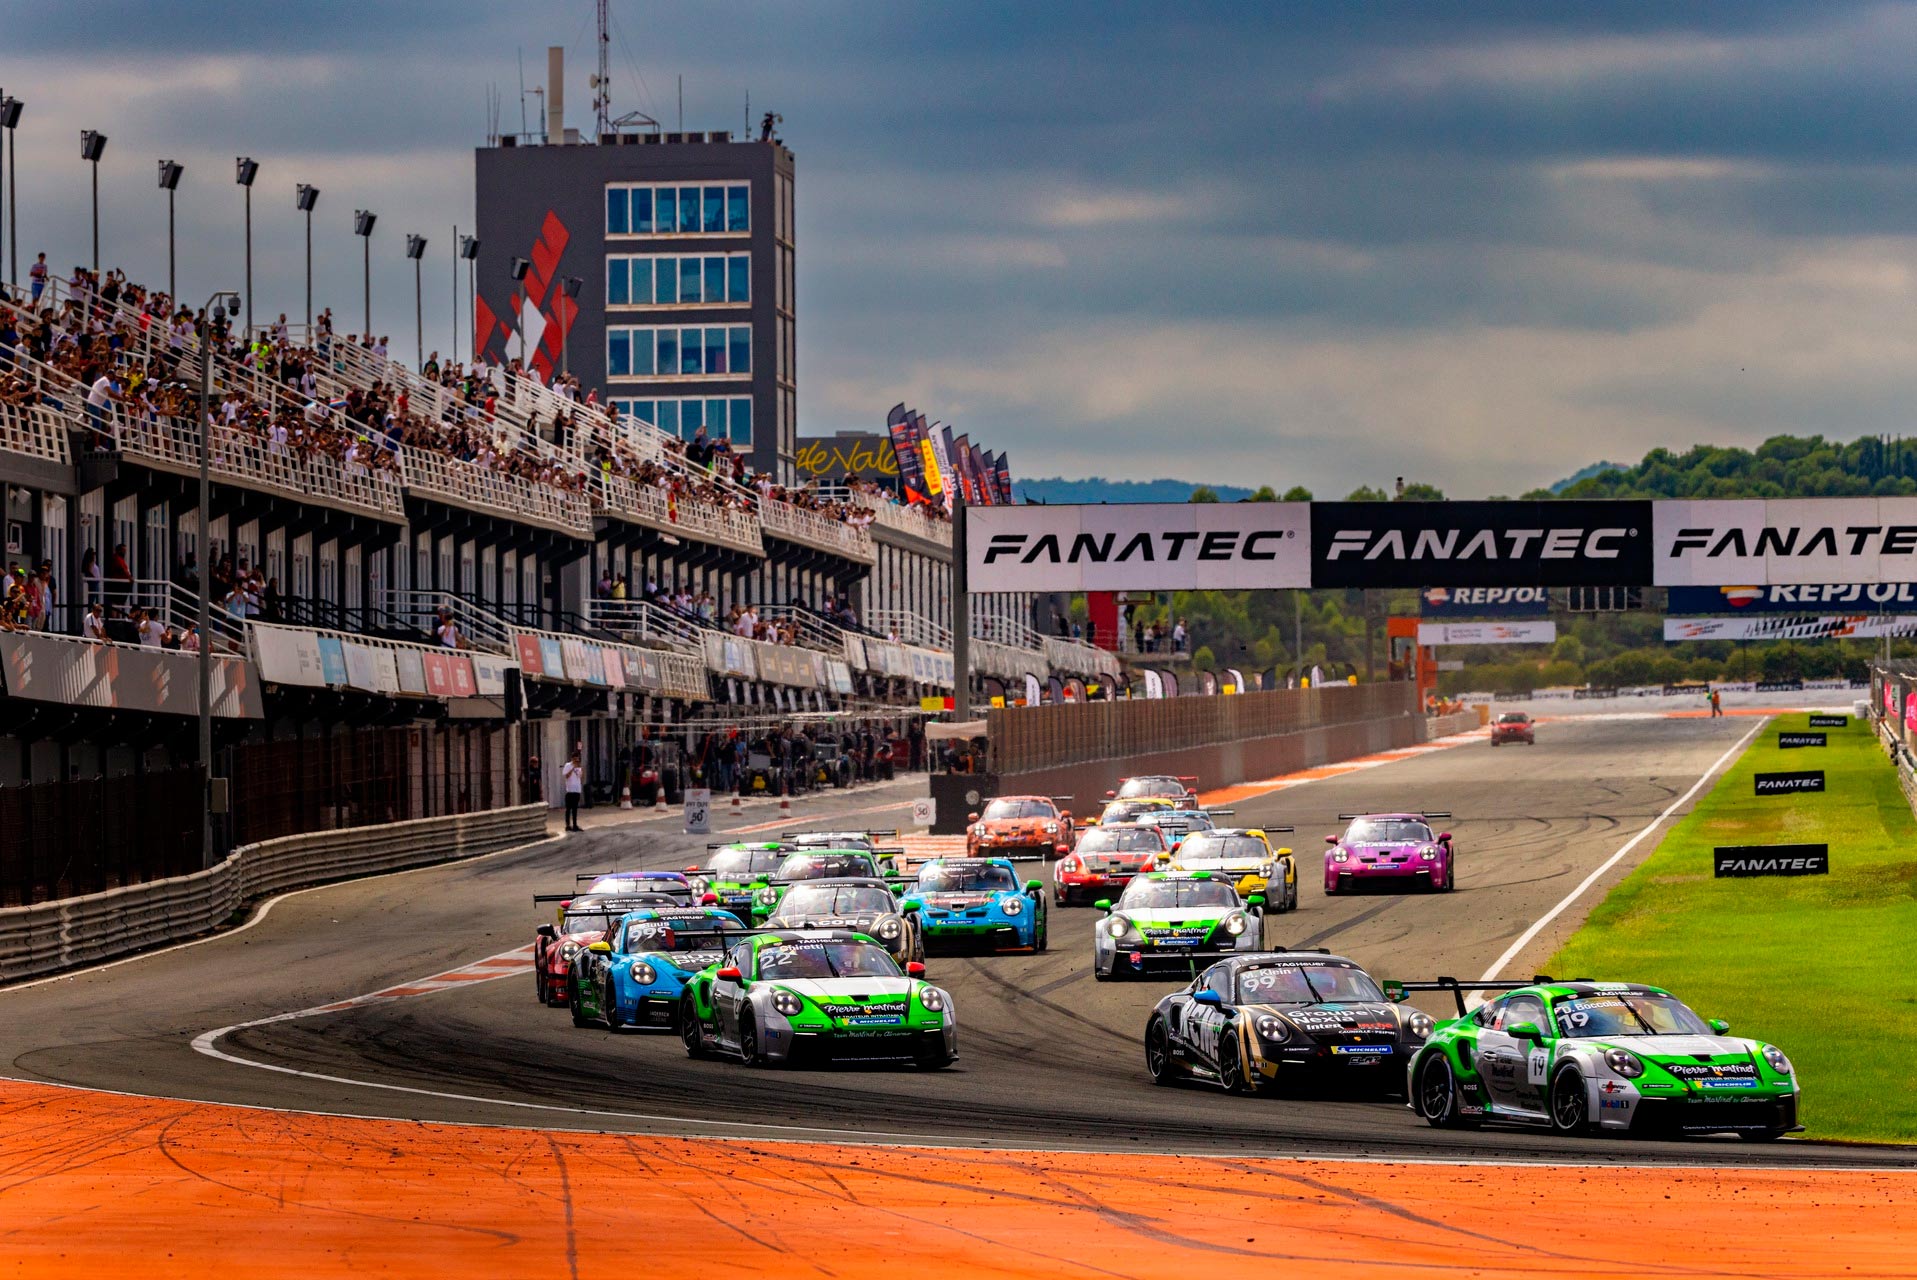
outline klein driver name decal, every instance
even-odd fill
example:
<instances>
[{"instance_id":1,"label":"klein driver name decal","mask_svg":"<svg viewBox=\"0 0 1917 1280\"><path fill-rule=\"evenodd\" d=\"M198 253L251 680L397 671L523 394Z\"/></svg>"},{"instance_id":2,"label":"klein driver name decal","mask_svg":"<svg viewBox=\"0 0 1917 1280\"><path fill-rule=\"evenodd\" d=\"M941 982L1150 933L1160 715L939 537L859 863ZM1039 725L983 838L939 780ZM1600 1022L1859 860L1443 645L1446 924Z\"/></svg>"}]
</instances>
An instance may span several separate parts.
<instances>
[{"instance_id":1,"label":"klein driver name decal","mask_svg":"<svg viewBox=\"0 0 1917 1280\"><path fill-rule=\"evenodd\" d=\"M1825 791L1825 772L1818 770L1808 771L1759 773L1754 776L1754 794L1758 796Z\"/></svg>"},{"instance_id":2,"label":"klein driver name decal","mask_svg":"<svg viewBox=\"0 0 1917 1280\"><path fill-rule=\"evenodd\" d=\"M1811 728L1846 728L1848 723L1848 716L1839 714L1811 714L1808 719L1808 723Z\"/></svg>"},{"instance_id":3,"label":"klein driver name decal","mask_svg":"<svg viewBox=\"0 0 1917 1280\"><path fill-rule=\"evenodd\" d=\"M1821 733L1779 731L1777 738L1778 748L1794 748L1823 747L1827 745L1827 734Z\"/></svg>"},{"instance_id":4,"label":"klein driver name decal","mask_svg":"<svg viewBox=\"0 0 1917 1280\"><path fill-rule=\"evenodd\" d=\"M1829 872L1827 844L1794 844L1763 846L1720 846L1714 848L1714 876L1718 878L1740 877L1825 875Z\"/></svg>"}]
</instances>

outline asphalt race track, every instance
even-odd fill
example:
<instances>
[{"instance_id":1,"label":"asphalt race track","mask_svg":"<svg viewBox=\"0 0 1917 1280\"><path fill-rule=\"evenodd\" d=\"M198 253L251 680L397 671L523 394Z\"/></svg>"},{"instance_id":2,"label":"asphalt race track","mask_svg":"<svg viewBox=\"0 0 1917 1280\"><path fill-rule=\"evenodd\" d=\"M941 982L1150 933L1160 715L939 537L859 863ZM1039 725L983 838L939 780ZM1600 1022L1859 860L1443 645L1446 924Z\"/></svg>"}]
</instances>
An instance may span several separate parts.
<instances>
[{"instance_id":1,"label":"asphalt race track","mask_svg":"<svg viewBox=\"0 0 1917 1280\"><path fill-rule=\"evenodd\" d=\"M1154 1088L1144 1074L1140 1041L1146 1015L1168 983L1093 983L1089 969L1094 909L1053 910L1047 954L932 959L931 975L955 993L961 1029L959 1064L939 1074L893 1069L757 1071L724 1061L691 1062L671 1034L574 1029L564 1010L537 1007L528 963L505 979L230 1031L213 1048L271 1071L196 1052L192 1042L208 1031L326 1004L446 971L524 945L547 914L529 895L569 890L574 872L619 866L682 867L701 856L707 838L681 835L675 817L604 828L479 861L329 887L283 899L256 926L191 946L0 994L0 1062L16 1078L141 1094L355 1115L622 1132L1122 1151L1742 1165L1917 1167L1917 1150L1708 1141L1562 1140L1545 1133L1433 1131L1400 1104L1328 1099L1236 1099L1203 1087ZM1489 748L1482 740L1240 802L1235 823L1295 823L1302 895L1298 913L1274 918L1274 941L1335 948L1382 977L1478 976L1537 919L1679 797L1761 720L1592 719L1545 724L1536 747ZM1449 809L1460 852L1460 888L1452 895L1323 897L1319 854L1340 810ZM902 826L917 781L798 803L793 826ZM1508 967L1527 977L1606 887L1655 845L1649 838ZM742 823L770 824L763 806Z\"/></svg>"}]
</instances>

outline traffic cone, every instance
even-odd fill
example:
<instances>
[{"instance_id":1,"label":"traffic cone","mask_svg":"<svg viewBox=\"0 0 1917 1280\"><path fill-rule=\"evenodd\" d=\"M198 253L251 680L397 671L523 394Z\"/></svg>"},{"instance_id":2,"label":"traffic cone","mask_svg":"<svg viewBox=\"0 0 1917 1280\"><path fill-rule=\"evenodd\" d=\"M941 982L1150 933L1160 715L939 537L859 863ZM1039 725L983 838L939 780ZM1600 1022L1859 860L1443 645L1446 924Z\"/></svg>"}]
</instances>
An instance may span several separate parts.
<instances>
[{"instance_id":1,"label":"traffic cone","mask_svg":"<svg viewBox=\"0 0 1917 1280\"><path fill-rule=\"evenodd\" d=\"M633 807L630 787L629 782L622 786L621 797L619 806L621 810L631 810Z\"/></svg>"}]
</instances>

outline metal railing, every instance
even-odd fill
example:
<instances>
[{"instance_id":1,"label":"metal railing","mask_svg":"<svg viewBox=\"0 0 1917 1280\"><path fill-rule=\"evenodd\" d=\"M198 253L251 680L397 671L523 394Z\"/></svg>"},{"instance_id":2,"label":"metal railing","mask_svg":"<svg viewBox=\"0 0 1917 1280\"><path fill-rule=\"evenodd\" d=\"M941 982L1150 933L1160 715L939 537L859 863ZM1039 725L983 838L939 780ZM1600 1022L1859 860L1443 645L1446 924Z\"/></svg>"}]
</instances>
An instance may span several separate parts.
<instances>
[{"instance_id":1,"label":"metal railing","mask_svg":"<svg viewBox=\"0 0 1917 1280\"><path fill-rule=\"evenodd\" d=\"M903 505L884 496L862 490L852 491L838 487L837 491L822 489L821 493L872 511L877 525L926 540L948 548L952 545L951 522L928 515L921 504Z\"/></svg>"},{"instance_id":2,"label":"metal railing","mask_svg":"<svg viewBox=\"0 0 1917 1280\"><path fill-rule=\"evenodd\" d=\"M646 638L700 647L704 633L720 629L716 623L689 616L651 601L594 597L588 600L586 616L588 624L618 636Z\"/></svg>"},{"instance_id":3,"label":"metal railing","mask_svg":"<svg viewBox=\"0 0 1917 1280\"><path fill-rule=\"evenodd\" d=\"M644 526L758 555L765 555L759 522L751 512L682 496L674 498L657 486L640 484L629 477L598 474L591 492L596 506L618 518Z\"/></svg>"},{"instance_id":4,"label":"metal railing","mask_svg":"<svg viewBox=\"0 0 1917 1280\"><path fill-rule=\"evenodd\" d=\"M829 621L807 606L789 603L785 604L761 604L754 607L762 619L790 622L794 627L799 644L840 656L845 652L845 628Z\"/></svg>"},{"instance_id":5,"label":"metal railing","mask_svg":"<svg viewBox=\"0 0 1917 1280\"><path fill-rule=\"evenodd\" d=\"M73 424L61 410L46 404L23 406L0 404L0 449L64 465L72 465L69 430Z\"/></svg>"},{"instance_id":6,"label":"metal railing","mask_svg":"<svg viewBox=\"0 0 1917 1280\"><path fill-rule=\"evenodd\" d=\"M437 641L438 614L444 609L449 615L464 646L500 654L513 654L515 625L497 614L457 594L423 588L415 589L389 589L384 593L383 602L387 611L400 625L414 628Z\"/></svg>"},{"instance_id":7,"label":"metal railing","mask_svg":"<svg viewBox=\"0 0 1917 1280\"><path fill-rule=\"evenodd\" d=\"M902 642L950 651L952 647L952 634L950 629L921 614L903 610L876 610L866 614L865 623L870 630Z\"/></svg>"},{"instance_id":8,"label":"metal railing","mask_svg":"<svg viewBox=\"0 0 1917 1280\"><path fill-rule=\"evenodd\" d=\"M407 491L455 506L497 515L520 522L535 524L583 539L591 539L593 528L591 511L585 495L483 468L416 448L409 448L401 454L401 474Z\"/></svg>"},{"instance_id":9,"label":"metal railing","mask_svg":"<svg viewBox=\"0 0 1917 1280\"><path fill-rule=\"evenodd\" d=\"M759 508L762 525L767 534L866 564L873 564L876 558L871 538L868 532L814 511L772 499L763 499Z\"/></svg>"}]
</instances>

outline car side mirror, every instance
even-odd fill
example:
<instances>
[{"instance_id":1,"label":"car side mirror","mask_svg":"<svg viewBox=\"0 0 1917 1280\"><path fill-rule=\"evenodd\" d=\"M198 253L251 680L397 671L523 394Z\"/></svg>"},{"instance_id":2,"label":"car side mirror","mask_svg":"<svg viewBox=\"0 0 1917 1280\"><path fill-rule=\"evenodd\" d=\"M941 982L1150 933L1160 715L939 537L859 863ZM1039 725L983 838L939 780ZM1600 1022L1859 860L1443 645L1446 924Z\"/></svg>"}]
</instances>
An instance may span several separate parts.
<instances>
[{"instance_id":1,"label":"car side mirror","mask_svg":"<svg viewBox=\"0 0 1917 1280\"><path fill-rule=\"evenodd\" d=\"M542 924L536 928L536 936L550 940L555 939L557 935L555 926L548 924Z\"/></svg>"},{"instance_id":2,"label":"car side mirror","mask_svg":"<svg viewBox=\"0 0 1917 1280\"><path fill-rule=\"evenodd\" d=\"M718 904L719 900L717 894L708 893L701 896L701 905L712 906Z\"/></svg>"},{"instance_id":3,"label":"car side mirror","mask_svg":"<svg viewBox=\"0 0 1917 1280\"><path fill-rule=\"evenodd\" d=\"M1194 993L1192 998L1195 1003L1222 1010L1226 1006L1223 997L1216 991L1205 987Z\"/></svg>"},{"instance_id":4,"label":"car side mirror","mask_svg":"<svg viewBox=\"0 0 1917 1280\"><path fill-rule=\"evenodd\" d=\"M1054 852L1062 857L1071 851L1069 846L1063 843L1058 843L1054 845Z\"/></svg>"},{"instance_id":5,"label":"car side mirror","mask_svg":"<svg viewBox=\"0 0 1917 1280\"><path fill-rule=\"evenodd\" d=\"M1065 823L1070 823L1072 820L1072 813L1068 810L1062 810L1059 815L1059 821Z\"/></svg>"},{"instance_id":6,"label":"car side mirror","mask_svg":"<svg viewBox=\"0 0 1917 1280\"><path fill-rule=\"evenodd\" d=\"M901 903L901 912L908 914L919 912L922 908L922 904L918 899L908 898Z\"/></svg>"},{"instance_id":7,"label":"car side mirror","mask_svg":"<svg viewBox=\"0 0 1917 1280\"><path fill-rule=\"evenodd\" d=\"M1280 857L1293 855L1293 849L1289 847L1281 847L1276 850L1275 855Z\"/></svg>"},{"instance_id":8,"label":"car side mirror","mask_svg":"<svg viewBox=\"0 0 1917 1280\"><path fill-rule=\"evenodd\" d=\"M1108 913L1112 910L1112 902L1108 899L1099 899L1094 902L1094 907L1099 910Z\"/></svg>"},{"instance_id":9,"label":"car side mirror","mask_svg":"<svg viewBox=\"0 0 1917 1280\"><path fill-rule=\"evenodd\" d=\"M1104 794L1105 798L1110 799L1116 799L1116 792L1113 790L1107 790Z\"/></svg>"},{"instance_id":10,"label":"car side mirror","mask_svg":"<svg viewBox=\"0 0 1917 1280\"><path fill-rule=\"evenodd\" d=\"M916 978L922 978L926 972L926 966L920 962L914 961L908 963L906 967L906 972L909 977Z\"/></svg>"},{"instance_id":11,"label":"car side mirror","mask_svg":"<svg viewBox=\"0 0 1917 1280\"><path fill-rule=\"evenodd\" d=\"M1451 832L1445 831L1438 834L1438 841L1444 843L1449 843L1453 838Z\"/></svg>"},{"instance_id":12,"label":"car side mirror","mask_svg":"<svg viewBox=\"0 0 1917 1280\"><path fill-rule=\"evenodd\" d=\"M1033 893L1041 892L1043 888L1043 882L1038 879L1030 879L1025 884L1026 890Z\"/></svg>"},{"instance_id":13,"label":"car side mirror","mask_svg":"<svg viewBox=\"0 0 1917 1280\"><path fill-rule=\"evenodd\" d=\"M714 976L717 981L740 983L742 979L742 974L740 969L734 966L728 966L718 969Z\"/></svg>"},{"instance_id":14,"label":"car side mirror","mask_svg":"<svg viewBox=\"0 0 1917 1280\"><path fill-rule=\"evenodd\" d=\"M604 941L597 941L588 945L587 950L592 953L601 954L608 954L612 949L610 944Z\"/></svg>"},{"instance_id":15,"label":"car side mirror","mask_svg":"<svg viewBox=\"0 0 1917 1280\"><path fill-rule=\"evenodd\" d=\"M1266 899L1264 895L1255 893L1248 896L1246 900L1246 905L1250 908L1256 909L1261 908L1265 905Z\"/></svg>"},{"instance_id":16,"label":"car side mirror","mask_svg":"<svg viewBox=\"0 0 1917 1280\"><path fill-rule=\"evenodd\" d=\"M1328 845L1336 845L1338 842L1338 837L1334 835L1327 835L1324 842Z\"/></svg>"},{"instance_id":17,"label":"car side mirror","mask_svg":"<svg viewBox=\"0 0 1917 1280\"><path fill-rule=\"evenodd\" d=\"M1730 1026L1727 1021L1720 1019L1711 1019L1708 1024L1711 1029L1715 1034L1722 1035L1728 1034L1730 1030Z\"/></svg>"},{"instance_id":18,"label":"car side mirror","mask_svg":"<svg viewBox=\"0 0 1917 1280\"><path fill-rule=\"evenodd\" d=\"M976 823L979 819L979 812L968 812L966 819L968 823Z\"/></svg>"},{"instance_id":19,"label":"car side mirror","mask_svg":"<svg viewBox=\"0 0 1917 1280\"><path fill-rule=\"evenodd\" d=\"M683 869L685 874L690 875L698 873L701 869L696 866L688 866Z\"/></svg>"},{"instance_id":20,"label":"car side mirror","mask_svg":"<svg viewBox=\"0 0 1917 1280\"><path fill-rule=\"evenodd\" d=\"M1504 1029L1506 1033L1516 1039L1533 1043L1542 1043L1545 1038L1544 1033L1536 1023L1525 1021L1512 1024Z\"/></svg>"}]
</instances>

